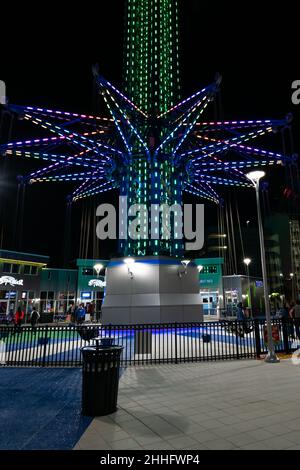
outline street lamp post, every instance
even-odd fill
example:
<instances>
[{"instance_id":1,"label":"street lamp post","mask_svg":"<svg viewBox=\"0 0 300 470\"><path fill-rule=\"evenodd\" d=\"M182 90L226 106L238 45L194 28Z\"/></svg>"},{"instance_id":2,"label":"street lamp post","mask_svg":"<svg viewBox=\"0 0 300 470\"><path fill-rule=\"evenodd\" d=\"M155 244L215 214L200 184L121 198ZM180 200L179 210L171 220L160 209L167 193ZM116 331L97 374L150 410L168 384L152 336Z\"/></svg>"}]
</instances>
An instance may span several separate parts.
<instances>
[{"instance_id":1,"label":"street lamp post","mask_svg":"<svg viewBox=\"0 0 300 470\"><path fill-rule=\"evenodd\" d=\"M100 263L96 263L93 267L97 274L97 280L99 277L99 275L104 266ZM96 293L95 306L95 312L96 320L97 322L100 312L100 308L98 311L98 304L97 295ZM95 318L94 319L95 321Z\"/></svg>"},{"instance_id":2,"label":"street lamp post","mask_svg":"<svg viewBox=\"0 0 300 470\"><path fill-rule=\"evenodd\" d=\"M251 310L251 314L252 312L252 305L251 290L250 279L249 270L249 266L251 262L251 259L249 258L245 258L243 261L246 266L247 277L248 285L248 306Z\"/></svg>"},{"instance_id":3,"label":"street lamp post","mask_svg":"<svg viewBox=\"0 0 300 470\"><path fill-rule=\"evenodd\" d=\"M268 288L267 275L266 261L264 241L264 237L262 220L260 204L260 195L259 191L260 187L260 179L265 176L265 172L261 171L254 171L247 174L246 176L251 180L256 191L256 196L257 212L259 232L261 259L264 293L265 309L267 329L268 341L268 353L264 361L270 363L275 363L279 362L279 360L275 353L274 342L273 343L271 318L270 309Z\"/></svg>"},{"instance_id":4,"label":"street lamp post","mask_svg":"<svg viewBox=\"0 0 300 470\"><path fill-rule=\"evenodd\" d=\"M294 281L294 273L290 273L291 285L292 298L294 301L295 297Z\"/></svg>"}]
</instances>

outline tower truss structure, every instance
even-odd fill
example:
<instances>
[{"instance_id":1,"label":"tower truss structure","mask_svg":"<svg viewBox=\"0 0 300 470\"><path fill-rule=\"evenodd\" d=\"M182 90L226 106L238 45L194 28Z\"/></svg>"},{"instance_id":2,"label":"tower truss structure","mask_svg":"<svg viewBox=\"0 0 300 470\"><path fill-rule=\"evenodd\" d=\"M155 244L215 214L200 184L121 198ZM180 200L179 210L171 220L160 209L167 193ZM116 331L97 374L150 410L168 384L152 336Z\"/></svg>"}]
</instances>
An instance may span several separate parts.
<instances>
[{"instance_id":1,"label":"tower truss structure","mask_svg":"<svg viewBox=\"0 0 300 470\"><path fill-rule=\"evenodd\" d=\"M124 61L124 93L100 75L97 67L93 68L94 77L109 114L105 116L75 113L41 107L9 105L9 109L45 132L43 137L12 141L0 146L0 155L30 158L46 162L41 168L24 176L24 183L65 182L78 182L71 196L72 202L117 188L122 196L127 196L129 206L134 206L141 218L138 236L133 240L127 237L127 230L120 242L120 249L124 255L168 254L172 256L181 256L183 252L183 242L181 238L181 228L176 225L176 207L181 206L183 190L197 197L219 204L221 199L219 190L222 186L233 187L253 187L245 175L252 168L293 162L295 157L266 150L254 145L255 140L272 133L277 128L286 124L286 119L212 121L205 116L207 109L219 90L220 78L185 99L179 98L178 15L178 0L127 0L127 7ZM142 219L141 210L142 206L158 208L164 204L175 207L175 217L163 219L163 215L159 213L159 228L153 233L150 220Z\"/></svg>"}]
</instances>

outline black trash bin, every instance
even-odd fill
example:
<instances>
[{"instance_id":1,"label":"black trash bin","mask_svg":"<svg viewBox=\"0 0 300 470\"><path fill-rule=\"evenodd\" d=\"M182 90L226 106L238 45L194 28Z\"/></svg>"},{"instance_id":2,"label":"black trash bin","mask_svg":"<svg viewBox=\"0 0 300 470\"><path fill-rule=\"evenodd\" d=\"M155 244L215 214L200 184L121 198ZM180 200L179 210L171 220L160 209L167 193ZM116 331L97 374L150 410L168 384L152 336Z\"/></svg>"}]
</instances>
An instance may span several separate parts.
<instances>
[{"instance_id":1,"label":"black trash bin","mask_svg":"<svg viewBox=\"0 0 300 470\"><path fill-rule=\"evenodd\" d=\"M82 383L82 414L86 416L103 416L115 412L117 408L117 401L119 380L120 358L123 348L122 346L115 346L103 347L98 342L96 346L87 346L80 349L83 356Z\"/></svg>"},{"instance_id":2,"label":"black trash bin","mask_svg":"<svg viewBox=\"0 0 300 470\"><path fill-rule=\"evenodd\" d=\"M104 337L99 339L101 347L106 348L110 347L112 346L114 342L114 338L108 337Z\"/></svg>"},{"instance_id":3,"label":"black trash bin","mask_svg":"<svg viewBox=\"0 0 300 470\"><path fill-rule=\"evenodd\" d=\"M80 336L84 341L88 341L88 342L98 337L99 335L99 328L97 327L77 326L77 331Z\"/></svg>"},{"instance_id":4,"label":"black trash bin","mask_svg":"<svg viewBox=\"0 0 300 470\"><path fill-rule=\"evenodd\" d=\"M203 343L210 343L211 341L211 335L209 334L203 334L202 337Z\"/></svg>"}]
</instances>

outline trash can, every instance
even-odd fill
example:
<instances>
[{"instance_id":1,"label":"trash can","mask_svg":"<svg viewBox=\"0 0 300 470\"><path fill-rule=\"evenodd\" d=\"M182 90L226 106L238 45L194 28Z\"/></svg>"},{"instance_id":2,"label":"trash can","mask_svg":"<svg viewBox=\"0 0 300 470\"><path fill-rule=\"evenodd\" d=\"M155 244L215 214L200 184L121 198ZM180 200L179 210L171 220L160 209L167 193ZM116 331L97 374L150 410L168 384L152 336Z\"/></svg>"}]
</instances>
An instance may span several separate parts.
<instances>
[{"instance_id":1,"label":"trash can","mask_svg":"<svg viewBox=\"0 0 300 470\"><path fill-rule=\"evenodd\" d=\"M117 401L119 380L120 358L123 348L122 346L115 346L103 347L97 342L96 346L86 346L80 349L83 357L82 380L82 414L86 416L103 416L115 412L117 408Z\"/></svg>"},{"instance_id":2,"label":"trash can","mask_svg":"<svg viewBox=\"0 0 300 470\"><path fill-rule=\"evenodd\" d=\"M209 334L203 334L202 337L203 343L210 343L211 341L211 335Z\"/></svg>"},{"instance_id":3,"label":"trash can","mask_svg":"<svg viewBox=\"0 0 300 470\"><path fill-rule=\"evenodd\" d=\"M101 347L106 348L110 347L112 346L114 342L114 338L108 337L102 337L104 338L100 338L100 343Z\"/></svg>"},{"instance_id":4,"label":"trash can","mask_svg":"<svg viewBox=\"0 0 300 470\"><path fill-rule=\"evenodd\" d=\"M79 326L77 327L77 331L80 336L84 341L88 341L88 342L98 337L99 335L99 328L97 327Z\"/></svg>"}]
</instances>

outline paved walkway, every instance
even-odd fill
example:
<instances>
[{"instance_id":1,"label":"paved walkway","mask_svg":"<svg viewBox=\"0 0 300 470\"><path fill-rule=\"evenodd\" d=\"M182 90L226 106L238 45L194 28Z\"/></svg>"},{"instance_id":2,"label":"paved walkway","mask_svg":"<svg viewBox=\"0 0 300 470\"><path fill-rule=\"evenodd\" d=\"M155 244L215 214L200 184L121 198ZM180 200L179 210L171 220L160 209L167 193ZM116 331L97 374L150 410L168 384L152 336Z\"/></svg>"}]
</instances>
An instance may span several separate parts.
<instances>
[{"instance_id":1,"label":"paved walkway","mask_svg":"<svg viewBox=\"0 0 300 470\"><path fill-rule=\"evenodd\" d=\"M36 450L40 449L63 450L72 449L86 428L91 422L91 418L83 417L81 413L81 368L56 369L44 368L0 368L0 450Z\"/></svg>"},{"instance_id":2,"label":"paved walkway","mask_svg":"<svg viewBox=\"0 0 300 470\"><path fill-rule=\"evenodd\" d=\"M77 443L74 449L116 449L120 450L133 449L162 449L166 450L179 449L300 449L300 366L293 365L290 360L283 360L278 364L267 364L262 361L241 361L153 366L127 368L120 382L119 403L119 410L111 416L95 418Z\"/></svg>"}]
</instances>

